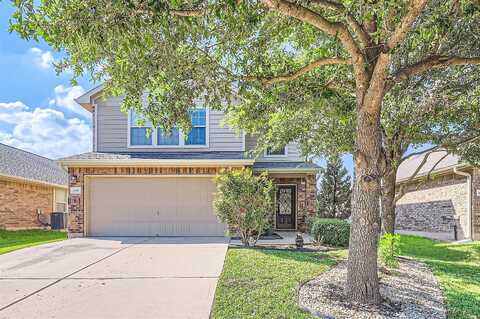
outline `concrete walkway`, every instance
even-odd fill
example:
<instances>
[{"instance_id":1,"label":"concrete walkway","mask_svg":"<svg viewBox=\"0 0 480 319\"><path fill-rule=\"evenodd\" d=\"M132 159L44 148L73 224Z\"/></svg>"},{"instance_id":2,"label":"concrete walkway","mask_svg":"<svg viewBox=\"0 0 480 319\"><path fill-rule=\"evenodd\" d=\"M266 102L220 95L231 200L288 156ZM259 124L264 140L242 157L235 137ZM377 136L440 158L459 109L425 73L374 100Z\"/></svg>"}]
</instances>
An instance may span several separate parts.
<instances>
[{"instance_id":1,"label":"concrete walkway","mask_svg":"<svg viewBox=\"0 0 480 319\"><path fill-rule=\"evenodd\" d=\"M166 318L208 318L212 303L218 278L221 273L229 239L220 238L80 238L25 249L0 256L0 318L14 319L19 318Z\"/></svg>"}]
</instances>

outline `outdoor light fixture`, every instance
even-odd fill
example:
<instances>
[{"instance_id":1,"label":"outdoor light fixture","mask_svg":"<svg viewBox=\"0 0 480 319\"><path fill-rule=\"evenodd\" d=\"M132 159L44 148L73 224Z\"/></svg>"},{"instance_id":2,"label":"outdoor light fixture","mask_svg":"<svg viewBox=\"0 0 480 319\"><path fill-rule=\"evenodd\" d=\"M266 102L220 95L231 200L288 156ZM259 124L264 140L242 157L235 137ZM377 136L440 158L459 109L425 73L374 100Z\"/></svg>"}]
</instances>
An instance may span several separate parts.
<instances>
[{"instance_id":1,"label":"outdoor light fixture","mask_svg":"<svg viewBox=\"0 0 480 319\"><path fill-rule=\"evenodd\" d=\"M298 232L295 240L296 248L299 250L303 250L304 242L304 240L301 234L299 233Z\"/></svg>"}]
</instances>

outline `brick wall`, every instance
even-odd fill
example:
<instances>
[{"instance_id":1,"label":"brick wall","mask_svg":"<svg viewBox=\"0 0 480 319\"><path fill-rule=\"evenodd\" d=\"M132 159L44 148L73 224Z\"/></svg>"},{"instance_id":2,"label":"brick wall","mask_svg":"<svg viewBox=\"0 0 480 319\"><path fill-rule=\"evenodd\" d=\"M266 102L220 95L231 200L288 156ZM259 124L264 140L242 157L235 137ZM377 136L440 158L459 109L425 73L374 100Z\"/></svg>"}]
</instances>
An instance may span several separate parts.
<instances>
[{"instance_id":1,"label":"brick wall","mask_svg":"<svg viewBox=\"0 0 480 319\"><path fill-rule=\"evenodd\" d=\"M38 222L37 215L37 209L41 209L44 217L46 217L45 221L48 221L48 215L53 211L53 188L51 187L11 181L0 180L0 228L7 229L24 229L43 228L42 224Z\"/></svg>"},{"instance_id":2,"label":"brick wall","mask_svg":"<svg viewBox=\"0 0 480 319\"><path fill-rule=\"evenodd\" d=\"M220 172L220 168L212 167L199 168L183 167L124 167L94 168L68 168L69 178L69 187L81 187L81 196L69 196L69 209L68 228L70 236L81 236L84 232L84 203L83 199L84 189L84 180L85 175L126 175L124 176L146 175L214 175Z\"/></svg>"},{"instance_id":3,"label":"brick wall","mask_svg":"<svg viewBox=\"0 0 480 319\"><path fill-rule=\"evenodd\" d=\"M177 175L216 175L222 168L210 167L205 168L173 167L115 167L110 168L69 168L69 187L80 187L81 191L81 196L70 196L69 201L69 208L68 229L71 236L81 236L84 232L84 202L83 200L85 175ZM298 230L305 230L306 226L305 223L306 217L315 214L316 179L315 175L307 175L303 177L288 178L282 177L275 178L276 183L297 184L297 199L298 206L297 219Z\"/></svg>"},{"instance_id":4,"label":"brick wall","mask_svg":"<svg viewBox=\"0 0 480 319\"><path fill-rule=\"evenodd\" d=\"M468 213L467 186L466 177L456 175L452 173L447 175L440 176L428 182L420 184L412 184L407 188L409 192L402 197L397 203L396 212L396 229L413 231L453 233L453 227L456 218L460 220L457 224L458 229L459 239L465 238L468 233Z\"/></svg>"},{"instance_id":5,"label":"brick wall","mask_svg":"<svg viewBox=\"0 0 480 319\"><path fill-rule=\"evenodd\" d=\"M296 214L297 224L297 230L302 231L306 231L306 221L309 216L313 216L315 213L316 187L316 176L312 174L301 177L274 177L275 184L295 184L297 187L297 210Z\"/></svg>"},{"instance_id":6,"label":"brick wall","mask_svg":"<svg viewBox=\"0 0 480 319\"><path fill-rule=\"evenodd\" d=\"M480 183L480 168L473 169L472 178L472 217L473 239L476 240L480 240Z\"/></svg>"}]
</instances>

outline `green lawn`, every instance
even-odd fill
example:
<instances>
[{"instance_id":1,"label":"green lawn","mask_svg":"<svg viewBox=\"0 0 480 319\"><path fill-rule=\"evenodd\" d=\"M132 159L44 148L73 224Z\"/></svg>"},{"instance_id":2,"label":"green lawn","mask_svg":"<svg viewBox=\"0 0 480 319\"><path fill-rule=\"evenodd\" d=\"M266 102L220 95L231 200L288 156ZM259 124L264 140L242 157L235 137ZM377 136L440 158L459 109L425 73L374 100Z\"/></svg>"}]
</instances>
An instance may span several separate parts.
<instances>
[{"instance_id":1,"label":"green lawn","mask_svg":"<svg viewBox=\"0 0 480 319\"><path fill-rule=\"evenodd\" d=\"M55 231L39 230L32 230L10 231L0 230L0 254L11 252L16 250L28 247L42 244L52 242L63 240L67 238L67 234L64 232Z\"/></svg>"},{"instance_id":2,"label":"green lawn","mask_svg":"<svg viewBox=\"0 0 480 319\"><path fill-rule=\"evenodd\" d=\"M480 318L480 242L465 244L451 244L435 241L425 238L413 236L401 236L401 254L407 256L413 257L430 265L434 273L438 278L447 299L448 311L448 319L476 319Z\"/></svg>"},{"instance_id":3,"label":"green lawn","mask_svg":"<svg viewBox=\"0 0 480 319\"><path fill-rule=\"evenodd\" d=\"M302 252L261 249L230 248L227 253L224 268L217 287L215 301L211 318L315 318L300 309L296 303L296 289L300 283L315 277L335 263L331 257L345 253L341 252L331 252L329 255L315 252Z\"/></svg>"}]
</instances>

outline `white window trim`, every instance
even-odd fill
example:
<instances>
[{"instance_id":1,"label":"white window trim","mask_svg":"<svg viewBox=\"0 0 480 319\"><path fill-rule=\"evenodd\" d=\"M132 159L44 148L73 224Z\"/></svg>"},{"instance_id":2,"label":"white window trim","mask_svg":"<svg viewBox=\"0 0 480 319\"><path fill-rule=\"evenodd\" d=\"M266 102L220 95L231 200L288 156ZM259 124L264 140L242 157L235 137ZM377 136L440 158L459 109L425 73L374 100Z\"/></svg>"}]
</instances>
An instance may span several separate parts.
<instances>
[{"instance_id":1,"label":"white window trim","mask_svg":"<svg viewBox=\"0 0 480 319\"><path fill-rule=\"evenodd\" d=\"M267 158L283 158L288 157L288 143L284 148L284 154L268 154L266 148L264 152L264 157Z\"/></svg>"},{"instance_id":2,"label":"white window trim","mask_svg":"<svg viewBox=\"0 0 480 319\"><path fill-rule=\"evenodd\" d=\"M181 149L185 148L190 149L190 148L195 149L202 149L209 148L210 137L209 126L210 118L209 114L210 110L207 108L205 108L206 112L206 145L195 145L185 144L186 137L184 133L180 128L179 133L179 145L157 145L158 141L157 128L152 128L152 145L131 145L131 127L139 127L137 126L131 126L131 114L132 110L129 110L128 115L128 148L135 149Z\"/></svg>"}]
</instances>

